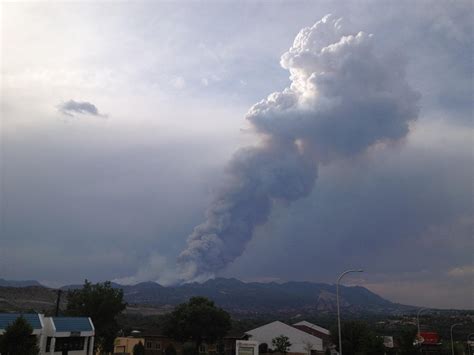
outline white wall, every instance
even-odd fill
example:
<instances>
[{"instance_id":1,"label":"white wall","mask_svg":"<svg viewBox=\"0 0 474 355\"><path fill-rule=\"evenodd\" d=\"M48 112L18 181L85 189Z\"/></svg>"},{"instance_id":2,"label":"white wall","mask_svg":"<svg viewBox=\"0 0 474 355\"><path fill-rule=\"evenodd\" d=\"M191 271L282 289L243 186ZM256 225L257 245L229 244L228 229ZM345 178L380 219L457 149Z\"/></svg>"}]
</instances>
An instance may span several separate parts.
<instances>
[{"instance_id":1,"label":"white wall","mask_svg":"<svg viewBox=\"0 0 474 355\"><path fill-rule=\"evenodd\" d=\"M289 350L289 352L306 353L305 347L308 342L313 345L313 350L323 351L323 343L321 339L297 329L278 321L277 321L246 332L246 334L250 335L252 340L258 341L260 344L265 343L267 344L269 348L272 348L272 340L280 335L284 335L288 337L290 342L292 345Z\"/></svg>"}]
</instances>

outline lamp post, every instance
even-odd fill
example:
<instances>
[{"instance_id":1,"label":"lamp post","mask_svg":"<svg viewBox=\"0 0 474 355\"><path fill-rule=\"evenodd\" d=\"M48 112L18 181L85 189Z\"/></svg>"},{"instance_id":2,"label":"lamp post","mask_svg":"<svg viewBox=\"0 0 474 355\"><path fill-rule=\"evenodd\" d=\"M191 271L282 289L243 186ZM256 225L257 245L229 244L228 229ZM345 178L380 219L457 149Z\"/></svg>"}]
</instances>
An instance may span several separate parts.
<instances>
[{"instance_id":1,"label":"lamp post","mask_svg":"<svg viewBox=\"0 0 474 355\"><path fill-rule=\"evenodd\" d=\"M451 326L450 331L451 341L452 355L455 355L454 349L453 332L453 328L457 326L464 324L462 323L456 323L452 325Z\"/></svg>"},{"instance_id":2,"label":"lamp post","mask_svg":"<svg viewBox=\"0 0 474 355\"><path fill-rule=\"evenodd\" d=\"M428 309L429 308L420 308L417 313L417 322L418 336L420 333L420 327L419 316L421 312Z\"/></svg>"},{"instance_id":3,"label":"lamp post","mask_svg":"<svg viewBox=\"0 0 474 355\"><path fill-rule=\"evenodd\" d=\"M470 343L470 337L474 335L474 333L470 333L467 337L467 338L468 354L471 355L471 347L469 341Z\"/></svg>"},{"instance_id":4,"label":"lamp post","mask_svg":"<svg viewBox=\"0 0 474 355\"><path fill-rule=\"evenodd\" d=\"M347 270L340 274L339 278L338 278L336 286L337 306L338 326L339 349L339 355L342 355L342 340L341 333L340 314L339 293L339 285L341 280L346 274L351 273L359 272L363 272L363 270L362 269L358 269L356 270Z\"/></svg>"}]
</instances>

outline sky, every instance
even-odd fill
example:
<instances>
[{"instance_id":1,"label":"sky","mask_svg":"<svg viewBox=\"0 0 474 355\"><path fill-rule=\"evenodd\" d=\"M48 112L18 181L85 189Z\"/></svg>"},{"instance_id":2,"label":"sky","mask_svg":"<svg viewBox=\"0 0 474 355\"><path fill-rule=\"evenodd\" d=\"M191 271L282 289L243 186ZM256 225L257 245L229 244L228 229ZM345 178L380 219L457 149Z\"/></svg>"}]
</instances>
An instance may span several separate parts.
<instances>
[{"instance_id":1,"label":"sky","mask_svg":"<svg viewBox=\"0 0 474 355\"><path fill-rule=\"evenodd\" d=\"M91 280L115 280L126 284L152 280L167 284L175 281L179 264L192 265L192 275L235 277L245 281L274 281L303 280L334 283L339 273L350 268L363 268L366 272L345 278L347 285L362 285L394 302L440 308L474 308L473 209L473 9L471 1L294 1L63 2L59 1L1 2L0 279L35 279L51 287ZM303 142L313 169L303 191L287 196L274 186L265 192L266 214L248 228L246 238L238 239L210 224L217 219L216 201L229 201L239 184L263 170L259 164L249 165L240 152L247 147L259 147L257 151L273 167L278 151L293 158L282 142L288 135ZM382 114L378 93L368 89L379 87L398 110L396 116ZM197 243L202 241L224 243L213 260ZM325 125L325 116L343 111L337 130ZM329 35L316 26L328 13L333 15ZM258 201L249 199L244 211L261 212ZM294 40L304 27L314 42ZM368 113L358 114L361 102L369 106ZM322 50L307 58L306 50ZM352 65L346 58L356 58L358 66ZM296 128L287 122L307 124ZM313 126L315 116L323 124ZM389 117L381 125L378 117ZM351 98L362 97L354 104Z\"/></svg>"}]
</instances>

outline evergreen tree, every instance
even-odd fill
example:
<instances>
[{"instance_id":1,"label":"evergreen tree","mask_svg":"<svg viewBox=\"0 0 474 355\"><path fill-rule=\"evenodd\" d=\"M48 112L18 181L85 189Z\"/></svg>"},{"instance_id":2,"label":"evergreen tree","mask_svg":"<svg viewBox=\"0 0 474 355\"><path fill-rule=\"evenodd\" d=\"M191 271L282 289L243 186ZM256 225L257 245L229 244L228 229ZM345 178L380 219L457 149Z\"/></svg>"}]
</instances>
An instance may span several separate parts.
<instances>
[{"instance_id":1,"label":"evergreen tree","mask_svg":"<svg viewBox=\"0 0 474 355\"><path fill-rule=\"evenodd\" d=\"M134 346L133 349L133 355L145 355L145 348L142 342L140 342Z\"/></svg>"},{"instance_id":2,"label":"evergreen tree","mask_svg":"<svg viewBox=\"0 0 474 355\"><path fill-rule=\"evenodd\" d=\"M6 327L4 334L0 338L0 353L3 355L35 355L39 354L39 349L37 345L37 338L33 334L33 327L28 323L24 317L18 317L15 321Z\"/></svg>"}]
</instances>

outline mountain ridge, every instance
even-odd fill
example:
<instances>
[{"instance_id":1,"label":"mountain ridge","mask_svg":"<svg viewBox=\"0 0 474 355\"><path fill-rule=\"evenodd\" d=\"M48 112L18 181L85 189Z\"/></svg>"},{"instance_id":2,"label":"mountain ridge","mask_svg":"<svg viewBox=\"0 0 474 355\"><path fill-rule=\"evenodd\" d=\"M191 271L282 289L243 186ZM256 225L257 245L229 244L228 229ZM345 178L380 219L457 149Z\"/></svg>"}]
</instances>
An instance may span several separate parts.
<instances>
[{"instance_id":1,"label":"mountain ridge","mask_svg":"<svg viewBox=\"0 0 474 355\"><path fill-rule=\"evenodd\" d=\"M45 287L41 283L35 280L8 280L1 278L0 279L0 287L21 287L38 286Z\"/></svg>"},{"instance_id":2,"label":"mountain ridge","mask_svg":"<svg viewBox=\"0 0 474 355\"><path fill-rule=\"evenodd\" d=\"M246 282L233 278L214 278L201 283L193 282L175 286L164 286L152 281L144 282L133 285L121 285L114 283L113 287L121 288L124 293L124 299L130 304L144 304L158 307L173 306L186 301L192 296L202 296L212 299L216 304L233 313L244 314L264 314L277 312L288 314L298 313L303 311L311 313L320 312L336 312L336 284L316 283L305 281L290 281L282 283L271 282L267 283L251 282ZM398 304L385 299L380 296L361 286L344 286L340 286L341 307L351 312L358 313L404 313L417 307ZM67 289L83 287L80 285L70 285L63 288Z\"/></svg>"},{"instance_id":3,"label":"mountain ridge","mask_svg":"<svg viewBox=\"0 0 474 355\"><path fill-rule=\"evenodd\" d=\"M168 310L194 296L200 296L210 298L219 306L236 315L258 315L271 314L292 315L301 313L310 314L332 313L336 312L336 284L316 283L305 281L291 281L283 283L269 282L271 283L246 282L233 278L214 278L201 283L194 282L175 286L164 286L152 281L143 282L132 285L122 285L112 282L112 287L122 289L125 301L131 305L144 305L160 309ZM340 285L340 302L342 309L349 313L394 314L413 312L417 307L391 302L361 286L344 286ZM65 292L83 287L81 285L66 285L60 288ZM35 286L30 288L34 299L34 290L41 287Z\"/></svg>"}]
</instances>

